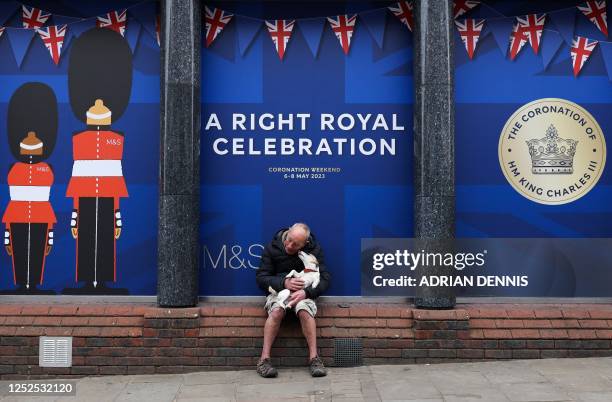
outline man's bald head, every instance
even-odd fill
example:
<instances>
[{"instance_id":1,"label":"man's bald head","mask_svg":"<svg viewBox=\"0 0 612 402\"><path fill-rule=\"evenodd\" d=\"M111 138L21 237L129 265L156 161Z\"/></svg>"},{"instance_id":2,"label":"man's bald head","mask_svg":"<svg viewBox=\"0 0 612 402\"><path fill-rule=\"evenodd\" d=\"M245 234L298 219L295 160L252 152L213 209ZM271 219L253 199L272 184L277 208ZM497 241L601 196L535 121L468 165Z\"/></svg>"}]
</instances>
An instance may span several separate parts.
<instances>
[{"instance_id":1,"label":"man's bald head","mask_svg":"<svg viewBox=\"0 0 612 402\"><path fill-rule=\"evenodd\" d=\"M295 254L301 250L305 246L310 235L310 229L306 224L302 223L294 223L288 231L283 242L285 249L286 253L291 255Z\"/></svg>"}]
</instances>

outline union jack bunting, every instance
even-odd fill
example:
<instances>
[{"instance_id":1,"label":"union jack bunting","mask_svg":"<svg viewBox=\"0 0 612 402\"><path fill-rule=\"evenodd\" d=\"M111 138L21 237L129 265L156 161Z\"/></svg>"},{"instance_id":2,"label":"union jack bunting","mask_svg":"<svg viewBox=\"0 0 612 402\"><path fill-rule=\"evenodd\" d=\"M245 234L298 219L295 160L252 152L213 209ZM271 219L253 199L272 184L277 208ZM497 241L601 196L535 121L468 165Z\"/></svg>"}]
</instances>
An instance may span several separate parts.
<instances>
[{"instance_id":1,"label":"union jack bunting","mask_svg":"<svg viewBox=\"0 0 612 402\"><path fill-rule=\"evenodd\" d=\"M41 10L33 7L28 7L22 4L22 20L23 28L30 29L35 29L40 28L46 23L49 18L51 14L45 13Z\"/></svg>"},{"instance_id":2,"label":"union jack bunting","mask_svg":"<svg viewBox=\"0 0 612 402\"><path fill-rule=\"evenodd\" d=\"M66 24L59 26L51 26L44 28L40 28L36 30L43 41L43 43L50 53L54 63L58 65L60 58L61 54L61 50L65 37L67 29L67 25Z\"/></svg>"},{"instance_id":3,"label":"union jack bunting","mask_svg":"<svg viewBox=\"0 0 612 402\"><path fill-rule=\"evenodd\" d=\"M480 1L476 0L455 0L454 3L453 11L454 15L454 18L457 18L474 8L480 4Z\"/></svg>"},{"instance_id":4,"label":"union jack bunting","mask_svg":"<svg viewBox=\"0 0 612 402\"><path fill-rule=\"evenodd\" d=\"M466 48L469 58L472 59L480 36L485 23L485 19L465 19L464 21L456 20L455 24L459 32L461 38Z\"/></svg>"},{"instance_id":5,"label":"union jack bunting","mask_svg":"<svg viewBox=\"0 0 612 402\"><path fill-rule=\"evenodd\" d=\"M217 8L210 8L207 6L205 6L205 18L206 40L206 47L209 47L216 38L230 21L233 15Z\"/></svg>"},{"instance_id":6,"label":"union jack bunting","mask_svg":"<svg viewBox=\"0 0 612 402\"><path fill-rule=\"evenodd\" d=\"M280 60L283 60L289 39L290 39L295 22L295 20L274 20L272 21L266 21L266 25L269 32L274 43L276 49L278 53Z\"/></svg>"},{"instance_id":7,"label":"union jack bunting","mask_svg":"<svg viewBox=\"0 0 612 402\"><path fill-rule=\"evenodd\" d=\"M600 31L607 37L608 35L607 15L606 6L606 1L604 0L602 1L588 1L581 5L577 6L577 7L591 22L595 24Z\"/></svg>"},{"instance_id":8,"label":"union jack bunting","mask_svg":"<svg viewBox=\"0 0 612 402\"><path fill-rule=\"evenodd\" d=\"M351 40L355 27L357 16L356 14L351 16L345 15L341 15L334 17L327 17L328 22L329 22L334 33L339 40L345 54L348 54L350 48Z\"/></svg>"},{"instance_id":9,"label":"union jack bunting","mask_svg":"<svg viewBox=\"0 0 612 402\"><path fill-rule=\"evenodd\" d=\"M400 1L394 6L388 6L389 10L411 31L413 31L414 24L413 7L412 1Z\"/></svg>"},{"instance_id":10,"label":"union jack bunting","mask_svg":"<svg viewBox=\"0 0 612 402\"><path fill-rule=\"evenodd\" d=\"M510 57L513 61L524 45L528 40L525 32L518 22L514 24L513 33L512 31L510 38Z\"/></svg>"},{"instance_id":11,"label":"union jack bunting","mask_svg":"<svg viewBox=\"0 0 612 402\"><path fill-rule=\"evenodd\" d=\"M572 60L574 77L577 77L585 63L591 55L593 51L598 43L599 42L585 37L575 36L572 42L572 46L570 52Z\"/></svg>"},{"instance_id":12,"label":"union jack bunting","mask_svg":"<svg viewBox=\"0 0 612 402\"><path fill-rule=\"evenodd\" d=\"M160 16L159 13L156 17L156 27L155 25L156 31L156 38L158 45L159 47L161 43L160 38L161 24L160 20Z\"/></svg>"},{"instance_id":13,"label":"union jack bunting","mask_svg":"<svg viewBox=\"0 0 612 402\"><path fill-rule=\"evenodd\" d=\"M112 11L102 16L97 16L96 26L100 28L107 28L115 31L119 33L123 36L125 35L127 20L126 16L127 10L126 9L119 11Z\"/></svg>"},{"instance_id":14,"label":"union jack bunting","mask_svg":"<svg viewBox=\"0 0 612 402\"><path fill-rule=\"evenodd\" d=\"M531 14L520 17L517 17L518 24L519 24L526 36L535 54L538 54L540 41L543 30L545 24L546 14L536 15L538 14Z\"/></svg>"}]
</instances>

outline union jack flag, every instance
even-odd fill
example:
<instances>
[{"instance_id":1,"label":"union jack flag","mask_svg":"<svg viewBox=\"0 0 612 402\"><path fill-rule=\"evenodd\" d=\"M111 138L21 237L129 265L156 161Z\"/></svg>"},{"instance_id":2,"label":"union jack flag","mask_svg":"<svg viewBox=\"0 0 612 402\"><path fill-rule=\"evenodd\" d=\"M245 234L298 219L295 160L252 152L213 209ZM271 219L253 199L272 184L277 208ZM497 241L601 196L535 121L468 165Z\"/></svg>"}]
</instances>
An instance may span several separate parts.
<instances>
[{"instance_id":1,"label":"union jack flag","mask_svg":"<svg viewBox=\"0 0 612 402\"><path fill-rule=\"evenodd\" d=\"M606 6L606 1L604 0L602 1L586 1L583 5L577 6L577 7L590 21L594 23L601 32L607 37L608 35L607 15Z\"/></svg>"},{"instance_id":2,"label":"union jack flag","mask_svg":"<svg viewBox=\"0 0 612 402\"><path fill-rule=\"evenodd\" d=\"M102 16L98 16L96 23L97 27L102 28L107 28L115 31L119 33L124 36L126 28L127 22L126 14L127 10L125 9L120 11L112 11Z\"/></svg>"},{"instance_id":3,"label":"union jack flag","mask_svg":"<svg viewBox=\"0 0 612 402\"><path fill-rule=\"evenodd\" d=\"M40 28L46 23L49 18L51 14L45 13L41 10L33 7L28 7L22 4L22 23L24 28L29 29L35 29Z\"/></svg>"},{"instance_id":4,"label":"union jack flag","mask_svg":"<svg viewBox=\"0 0 612 402\"><path fill-rule=\"evenodd\" d=\"M536 55L538 53L541 36L545 25L546 14L536 15L538 14L532 14L519 17L517 19L518 23L527 37L534 52Z\"/></svg>"},{"instance_id":5,"label":"union jack flag","mask_svg":"<svg viewBox=\"0 0 612 402\"><path fill-rule=\"evenodd\" d=\"M355 27L357 16L356 14L351 16L345 15L341 15L334 17L327 17L327 19L330 24L333 31L340 42L341 45L345 54L348 54L350 48L351 40Z\"/></svg>"},{"instance_id":6,"label":"union jack flag","mask_svg":"<svg viewBox=\"0 0 612 402\"><path fill-rule=\"evenodd\" d=\"M295 22L295 20L275 20L271 21L266 21L266 25L273 41L276 49L278 53L280 59L283 60L289 39L290 39Z\"/></svg>"},{"instance_id":7,"label":"union jack flag","mask_svg":"<svg viewBox=\"0 0 612 402\"><path fill-rule=\"evenodd\" d=\"M576 36L572 42L572 46L570 52L572 60L574 76L577 77L582 68L592 53L599 41L587 39L586 37Z\"/></svg>"},{"instance_id":8,"label":"union jack flag","mask_svg":"<svg viewBox=\"0 0 612 402\"><path fill-rule=\"evenodd\" d=\"M412 1L399 1L394 8L394 6L388 6L389 9L403 24L407 26L410 31L413 31L414 24L413 7Z\"/></svg>"},{"instance_id":9,"label":"union jack flag","mask_svg":"<svg viewBox=\"0 0 612 402\"><path fill-rule=\"evenodd\" d=\"M4 27L0 27L0 38L4 32L5 28Z\"/></svg>"},{"instance_id":10,"label":"union jack flag","mask_svg":"<svg viewBox=\"0 0 612 402\"><path fill-rule=\"evenodd\" d=\"M44 28L40 28L36 30L43 41L45 46L49 51L53 60L53 62L57 65L59 62L61 54L61 50L65 37L67 29L67 25L66 24L59 26L51 26Z\"/></svg>"},{"instance_id":11,"label":"union jack flag","mask_svg":"<svg viewBox=\"0 0 612 402\"><path fill-rule=\"evenodd\" d=\"M457 18L474 8L480 4L480 1L476 0L455 0L453 10L454 18Z\"/></svg>"},{"instance_id":12,"label":"union jack flag","mask_svg":"<svg viewBox=\"0 0 612 402\"><path fill-rule=\"evenodd\" d=\"M522 27L521 27L519 23L515 23L510 38L510 56L511 60L514 60L528 39L526 34Z\"/></svg>"},{"instance_id":13,"label":"union jack flag","mask_svg":"<svg viewBox=\"0 0 612 402\"><path fill-rule=\"evenodd\" d=\"M206 40L206 47L209 47L216 38L230 21L233 15L222 10L216 8L212 8L212 9L205 5L205 18Z\"/></svg>"},{"instance_id":14,"label":"union jack flag","mask_svg":"<svg viewBox=\"0 0 612 402\"><path fill-rule=\"evenodd\" d=\"M158 45L159 47L161 43L160 38L161 24L160 20L160 16L159 13L156 17L156 27L155 25L156 31L156 38Z\"/></svg>"},{"instance_id":15,"label":"union jack flag","mask_svg":"<svg viewBox=\"0 0 612 402\"><path fill-rule=\"evenodd\" d=\"M462 21L458 20L454 21L458 30L462 40L466 48L469 58L472 59L480 36L485 23L484 19L466 19Z\"/></svg>"}]
</instances>

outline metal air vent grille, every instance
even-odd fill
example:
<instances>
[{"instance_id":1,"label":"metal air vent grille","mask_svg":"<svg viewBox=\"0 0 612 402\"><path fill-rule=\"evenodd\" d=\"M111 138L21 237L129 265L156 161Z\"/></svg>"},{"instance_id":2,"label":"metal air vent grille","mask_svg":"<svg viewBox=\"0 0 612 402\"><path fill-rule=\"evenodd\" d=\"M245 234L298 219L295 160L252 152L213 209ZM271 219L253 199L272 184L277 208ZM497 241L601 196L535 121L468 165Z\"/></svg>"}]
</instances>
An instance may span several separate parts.
<instances>
[{"instance_id":1,"label":"metal air vent grille","mask_svg":"<svg viewBox=\"0 0 612 402\"><path fill-rule=\"evenodd\" d=\"M46 337L44 336L39 338L39 367L72 367L72 337Z\"/></svg>"},{"instance_id":2,"label":"metal air vent grille","mask_svg":"<svg viewBox=\"0 0 612 402\"><path fill-rule=\"evenodd\" d=\"M363 342L361 338L338 338L334 340L334 365L338 367L348 367L363 365Z\"/></svg>"}]
</instances>

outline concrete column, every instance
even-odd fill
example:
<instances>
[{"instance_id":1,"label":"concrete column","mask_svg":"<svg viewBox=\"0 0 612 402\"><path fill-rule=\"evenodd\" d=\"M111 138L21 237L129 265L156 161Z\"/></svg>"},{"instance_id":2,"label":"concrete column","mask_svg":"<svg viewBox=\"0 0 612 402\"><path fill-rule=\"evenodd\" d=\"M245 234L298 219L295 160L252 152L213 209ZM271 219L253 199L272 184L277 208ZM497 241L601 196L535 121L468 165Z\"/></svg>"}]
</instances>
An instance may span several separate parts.
<instances>
[{"instance_id":1,"label":"concrete column","mask_svg":"<svg viewBox=\"0 0 612 402\"><path fill-rule=\"evenodd\" d=\"M200 81L201 17L200 0L162 0L161 7L161 116L160 127L161 132L158 250L158 305L165 307L184 307L197 305L199 258L199 237L200 105Z\"/></svg>"},{"instance_id":2,"label":"concrete column","mask_svg":"<svg viewBox=\"0 0 612 402\"><path fill-rule=\"evenodd\" d=\"M453 0L414 0L415 27L414 38L414 63L415 95L414 123L415 209L415 234L417 250L423 249L436 252L452 251L451 241L454 237L455 221L454 163L454 91L453 30ZM452 288L418 288L415 306L422 308L452 308L455 304L455 296ZM454 270L441 267L429 267L421 270L420 275L454 275Z\"/></svg>"}]
</instances>

